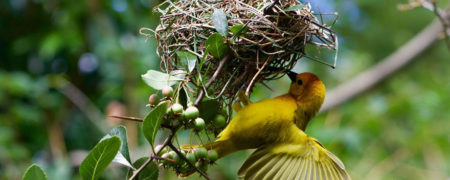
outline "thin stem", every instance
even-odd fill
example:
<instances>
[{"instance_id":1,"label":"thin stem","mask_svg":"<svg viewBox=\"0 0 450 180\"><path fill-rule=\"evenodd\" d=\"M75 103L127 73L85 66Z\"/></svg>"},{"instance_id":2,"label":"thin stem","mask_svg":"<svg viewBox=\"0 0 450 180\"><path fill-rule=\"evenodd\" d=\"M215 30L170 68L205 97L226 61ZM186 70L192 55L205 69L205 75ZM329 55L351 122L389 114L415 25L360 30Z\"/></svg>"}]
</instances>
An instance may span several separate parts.
<instances>
[{"instance_id":1,"label":"thin stem","mask_svg":"<svg viewBox=\"0 0 450 180\"><path fill-rule=\"evenodd\" d=\"M119 119L133 121L138 122L142 122L145 120L142 118L128 116L114 115L110 115L107 117ZM171 127L165 124L161 124L161 128L162 127L166 128L171 129Z\"/></svg>"},{"instance_id":2,"label":"thin stem","mask_svg":"<svg viewBox=\"0 0 450 180\"><path fill-rule=\"evenodd\" d=\"M219 75L223 68L230 59L232 58L232 54L230 53L221 60L218 67L209 81L204 85L204 89L206 89L210 87L216 80L218 75ZM195 102L195 106L199 106L198 105L201 101L203 98L205 94L204 90L203 90L199 93L198 97Z\"/></svg>"},{"instance_id":3,"label":"thin stem","mask_svg":"<svg viewBox=\"0 0 450 180\"><path fill-rule=\"evenodd\" d=\"M265 8L264 9L264 13L265 15L270 13L270 12L275 5L279 2L279 0L275 0L274 2Z\"/></svg>"},{"instance_id":4,"label":"thin stem","mask_svg":"<svg viewBox=\"0 0 450 180\"><path fill-rule=\"evenodd\" d=\"M323 25L318 23L313 20L311 20L311 19L307 17L303 17L304 19L312 23L317 26L319 26L319 27L324 29L330 32L330 33L334 33L336 32Z\"/></svg>"},{"instance_id":5,"label":"thin stem","mask_svg":"<svg viewBox=\"0 0 450 180\"><path fill-rule=\"evenodd\" d=\"M450 20L449 13L444 11L437 7L437 0L426 0L420 3L425 8L431 11L433 11L438 18L442 24L444 35L444 40L450 52L450 40L449 33L448 29L450 28Z\"/></svg>"},{"instance_id":6,"label":"thin stem","mask_svg":"<svg viewBox=\"0 0 450 180\"><path fill-rule=\"evenodd\" d=\"M444 40L446 43L448 49L450 52L450 40L449 35L447 29L448 31L449 26L450 26L445 13L441 13L443 12L437 7L437 5L436 1L432 1L433 6L433 10L434 12L441 22L443 27L444 35Z\"/></svg>"},{"instance_id":7,"label":"thin stem","mask_svg":"<svg viewBox=\"0 0 450 180\"><path fill-rule=\"evenodd\" d=\"M143 122L144 119L142 118L128 116L114 115L110 115L107 117L113 118L125 120L127 120L139 122Z\"/></svg>"},{"instance_id":8,"label":"thin stem","mask_svg":"<svg viewBox=\"0 0 450 180\"><path fill-rule=\"evenodd\" d=\"M163 160L173 162L175 162L175 160L161 157L159 156L157 156L153 154L152 153L151 158L158 160Z\"/></svg>"},{"instance_id":9,"label":"thin stem","mask_svg":"<svg viewBox=\"0 0 450 180\"><path fill-rule=\"evenodd\" d=\"M248 96L249 96L250 91L252 88L254 84L257 77L265 67L266 66L268 61L270 60L272 56L268 56L268 57L261 68L259 68L257 72L252 79L249 84L249 85L246 90L245 95Z\"/></svg>"}]
</instances>

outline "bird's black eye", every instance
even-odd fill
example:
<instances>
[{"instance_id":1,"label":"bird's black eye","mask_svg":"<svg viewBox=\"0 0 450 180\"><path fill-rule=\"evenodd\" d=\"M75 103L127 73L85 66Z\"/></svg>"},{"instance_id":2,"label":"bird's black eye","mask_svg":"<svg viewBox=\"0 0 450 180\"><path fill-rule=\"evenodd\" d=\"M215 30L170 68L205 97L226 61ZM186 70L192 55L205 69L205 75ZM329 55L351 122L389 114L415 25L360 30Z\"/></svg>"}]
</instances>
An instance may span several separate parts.
<instances>
[{"instance_id":1,"label":"bird's black eye","mask_svg":"<svg viewBox=\"0 0 450 180\"><path fill-rule=\"evenodd\" d=\"M302 80L297 80L297 84L300 85L302 85L303 81L302 83Z\"/></svg>"}]
</instances>

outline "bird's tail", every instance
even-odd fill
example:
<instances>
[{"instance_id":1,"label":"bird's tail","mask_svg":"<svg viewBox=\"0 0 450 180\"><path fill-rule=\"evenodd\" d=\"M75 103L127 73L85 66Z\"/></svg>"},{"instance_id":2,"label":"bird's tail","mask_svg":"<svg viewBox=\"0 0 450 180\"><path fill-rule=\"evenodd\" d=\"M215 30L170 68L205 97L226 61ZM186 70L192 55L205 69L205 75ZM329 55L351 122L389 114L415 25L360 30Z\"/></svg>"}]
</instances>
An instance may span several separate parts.
<instances>
[{"instance_id":1,"label":"bird's tail","mask_svg":"<svg viewBox=\"0 0 450 180\"><path fill-rule=\"evenodd\" d=\"M343 164L336 156L324 149L318 150L310 149L303 151L308 147L302 146L304 147L293 145L279 144L259 148L249 156L238 172L239 179L252 180L266 179L289 180L293 179L306 180L326 179L329 180L350 180L350 177L346 171Z\"/></svg>"}]
</instances>

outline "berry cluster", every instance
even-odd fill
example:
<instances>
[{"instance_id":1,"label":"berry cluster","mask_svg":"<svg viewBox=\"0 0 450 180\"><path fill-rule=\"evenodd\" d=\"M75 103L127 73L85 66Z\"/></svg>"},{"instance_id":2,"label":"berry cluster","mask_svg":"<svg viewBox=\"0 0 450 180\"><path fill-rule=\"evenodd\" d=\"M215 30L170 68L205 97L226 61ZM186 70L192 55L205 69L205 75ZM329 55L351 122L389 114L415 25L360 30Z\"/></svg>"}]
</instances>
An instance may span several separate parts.
<instances>
[{"instance_id":1,"label":"berry cluster","mask_svg":"<svg viewBox=\"0 0 450 180\"><path fill-rule=\"evenodd\" d=\"M218 153L214 150L208 150L204 147L200 147L187 151L180 151L182 155L186 157L187 160L193 164L199 169L204 172L206 172L208 168L208 165L213 164L218 158ZM183 161L176 152L167 149L163 149L160 154L162 159L159 161L161 166L166 167L170 167L174 169L178 174L189 174L194 172L195 170L194 168L189 166L187 162Z\"/></svg>"},{"instance_id":2,"label":"berry cluster","mask_svg":"<svg viewBox=\"0 0 450 180\"><path fill-rule=\"evenodd\" d=\"M207 130L209 132L217 132L221 130L225 127L227 118L227 111L224 109L212 119L207 121L200 116L199 109L191 103L188 103L186 109L179 103L176 101L169 106L166 113L167 115L167 121L164 121L163 124L170 127L182 125L187 129L191 129L195 131L195 132L199 132L203 130ZM174 95L172 87L168 86L163 88L161 92L163 96L162 100L172 100L172 96ZM149 106L153 107L159 104L160 100L156 94L152 94L149 98Z\"/></svg>"},{"instance_id":3,"label":"berry cluster","mask_svg":"<svg viewBox=\"0 0 450 180\"><path fill-rule=\"evenodd\" d=\"M181 127L185 129L191 129L193 132L198 133L205 130L208 133L215 133L219 132L226 126L227 118L227 111L224 109L218 111L219 113L212 118L206 120L201 117L199 109L191 103L186 103L186 109L178 100L178 95L174 94L174 90L169 85L161 90L162 98L159 98L157 94L150 95L149 100L149 106L152 107L158 106L160 103L169 101L170 103L169 107L168 107L163 120L161 126L171 129L177 129ZM213 164L219 158L218 153L214 150L208 150L204 147L191 148L187 150L178 149L178 153L171 149L166 147L158 153L160 166L173 168L178 174L190 174L196 171L194 167L190 166L190 164L182 159L186 159L200 170L205 172L210 164ZM156 146L156 149L161 149L161 146ZM185 157L186 158L181 158L179 153Z\"/></svg>"}]
</instances>

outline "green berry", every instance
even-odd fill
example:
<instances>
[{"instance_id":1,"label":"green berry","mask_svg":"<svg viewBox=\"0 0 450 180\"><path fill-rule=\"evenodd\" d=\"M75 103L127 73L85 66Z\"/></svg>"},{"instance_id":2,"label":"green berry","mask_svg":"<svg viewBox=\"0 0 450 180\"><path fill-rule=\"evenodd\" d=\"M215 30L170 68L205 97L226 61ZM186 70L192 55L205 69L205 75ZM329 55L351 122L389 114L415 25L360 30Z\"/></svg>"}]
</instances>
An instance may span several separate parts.
<instances>
[{"instance_id":1,"label":"green berry","mask_svg":"<svg viewBox=\"0 0 450 180\"><path fill-rule=\"evenodd\" d=\"M163 147L163 145L157 145L155 148L155 150L159 150L160 148L161 150L160 150L161 151L157 154L160 155L167 153L167 149L162 149L161 148Z\"/></svg>"},{"instance_id":2,"label":"green berry","mask_svg":"<svg viewBox=\"0 0 450 180\"><path fill-rule=\"evenodd\" d=\"M192 169L185 161L179 168L177 171L177 172L182 173L187 173L192 171Z\"/></svg>"},{"instance_id":3,"label":"green berry","mask_svg":"<svg viewBox=\"0 0 450 180\"><path fill-rule=\"evenodd\" d=\"M227 116L228 114L226 109L224 107L221 111L221 113L223 116Z\"/></svg>"},{"instance_id":4,"label":"green berry","mask_svg":"<svg viewBox=\"0 0 450 180\"><path fill-rule=\"evenodd\" d=\"M183 106L180 104L176 103L172 105L171 108L171 112L175 114L179 114L179 113L183 112Z\"/></svg>"},{"instance_id":5,"label":"green berry","mask_svg":"<svg viewBox=\"0 0 450 180\"><path fill-rule=\"evenodd\" d=\"M194 122L194 127L196 131L200 131L204 129L205 127L205 121L201 118L196 118Z\"/></svg>"},{"instance_id":6,"label":"green berry","mask_svg":"<svg viewBox=\"0 0 450 180\"><path fill-rule=\"evenodd\" d=\"M173 158L173 153L170 153L173 151L169 151L167 154L169 155L165 158L172 159L173 161L174 156Z\"/></svg>"},{"instance_id":7,"label":"green berry","mask_svg":"<svg viewBox=\"0 0 450 180\"><path fill-rule=\"evenodd\" d=\"M160 154L159 152L160 156L162 154L168 153L168 150L166 149L162 149L164 150L161 150Z\"/></svg>"},{"instance_id":8,"label":"green berry","mask_svg":"<svg viewBox=\"0 0 450 180\"><path fill-rule=\"evenodd\" d=\"M206 172L208 168L208 164L206 163L201 162L197 162L196 165L197 168L204 172Z\"/></svg>"},{"instance_id":9,"label":"green berry","mask_svg":"<svg viewBox=\"0 0 450 180\"><path fill-rule=\"evenodd\" d=\"M182 164L183 161L181 159L175 151L170 151L169 153L172 158L175 162L174 163L178 165Z\"/></svg>"},{"instance_id":10,"label":"green berry","mask_svg":"<svg viewBox=\"0 0 450 180\"><path fill-rule=\"evenodd\" d=\"M201 148L196 149L194 153L196 158L199 159L203 159L207 157L207 152L206 148L200 147Z\"/></svg>"},{"instance_id":11,"label":"green berry","mask_svg":"<svg viewBox=\"0 0 450 180\"><path fill-rule=\"evenodd\" d=\"M186 157L191 163L195 163L197 159L196 158L195 154L193 153L188 153L186 156Z\"/></svg>"},{"instance_id":12,"label":"green berry","mask_svg":"<svg viewBox=\"0 0 450 180\"><path fill-rule=\"evenodd\" d=\"M172 159L171 155L169 154L171 153L166 153L164 154L160 157L167 159ZM162 164L165 165L170 165L171 163L171 162L166 160L162 160Z\"/></svg>"},{"instance_id":13,"label":"green berry","mask_svg":"<svg viewBox=\"0 0 450 180\"><path fill-rule=\"evenodd\" d=\"M179 115L179 119L183 121L186 121L190 119L187 119L184 112L183 112Z\"/></svg>"},{"instance_id":14,"label":"green berry","mask_svg":"<svg viewBox=\"0 0 450 180\"><path fill-rule=\"evenodd\" d=\"M173 113L172 109L172 106L169 106L166 111L166 114L172 114Z\"/></svg>"},{"instance_id":15,"label":"green berry","mask_svg":"<svg viewBox=\"0 0 450 180\"><path fill-rule=\"evenodd\" d=\"M173 88L169 86L164 87L161 91L163 96L166 97L172 97L173 93Z\"/></svg>"},{"instance_id":16,"label":"green berry","mask_svg":"<svg viewBox=\"0 0 450 180\"><path fill-rule=\"evenodd\" d=\"M183 116L187 119L194 119L198 117L199 116L199 112L197 108L194 106L190 106L183 112Z\"/></svg>"},{"instance_id":17,"label":"green berry","mask_svg":"<svg viewBox=\"0 0 450 180\"><path fill-rule=\"evenodd\" d=\"M214 126L220 128L224 127L226 124L226 118L222 115L221 114L217 115L214 119Z\"/></svg>"},{"instance_id":18,"label":"green berry","mask_svg":"<svg viewBox=\"0 0 450 180\"><path fill-rule=\"evenodd\" d=\"M151 96L150 94L149 100L149 104L154 105L154 106L158 104L160 101L156 94L152 94Z\"/></svg>"},{"instance_id":19,"label":"green berry","mask_svg":"<svg viewBox=\"0 0 450 180\"><path fill-rule=\"evenodd\" d=\"M212 162L216 161L218 158L219 157L217 151L213 150L209 150L211 151L208 151L208 159Z\"/></svg>"}]
</instances>

